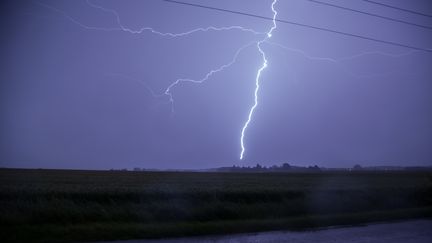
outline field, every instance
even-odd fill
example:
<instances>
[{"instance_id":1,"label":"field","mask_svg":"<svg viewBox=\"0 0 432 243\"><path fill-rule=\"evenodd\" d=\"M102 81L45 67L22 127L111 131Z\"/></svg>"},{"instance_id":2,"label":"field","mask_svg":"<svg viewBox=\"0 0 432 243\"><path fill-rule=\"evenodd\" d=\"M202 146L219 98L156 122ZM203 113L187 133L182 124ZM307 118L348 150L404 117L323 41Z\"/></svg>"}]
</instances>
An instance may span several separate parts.
<instances>
[{"instance_id":1,"label":"field","mask_svg":"<svg viewBox=\"0 0 432 243\"><path fill-rule=\"evenodd\" d=\"M368 222L427 217L432 217L432 173L424 172L329 172L303 173L218 173L164 172L90 171L56 170L34 170L0 169L0 236L3 242L65 242L144 238L153 238L272 230L279 229L301 230L306 228L339 225L359 224Z\"/></svg>"}]
</instances>

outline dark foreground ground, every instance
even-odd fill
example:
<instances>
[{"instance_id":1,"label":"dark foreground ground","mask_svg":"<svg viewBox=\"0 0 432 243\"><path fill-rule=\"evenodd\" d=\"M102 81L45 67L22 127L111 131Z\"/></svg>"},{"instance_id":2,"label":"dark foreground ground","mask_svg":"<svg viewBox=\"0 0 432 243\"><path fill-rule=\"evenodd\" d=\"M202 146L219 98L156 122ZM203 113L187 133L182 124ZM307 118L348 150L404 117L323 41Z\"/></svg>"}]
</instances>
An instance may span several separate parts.
<instances>
[{"instance_id":1,"label":"dark foreground ground","mask_svg":"<svg viewBox=\"0 0 432 243\"><path fill-rule=\"evenodd\" d=\"M307 173L210 173L89 171L51 170L22 170L0 169L0 239L4 242L61 242L173 237L212 234L221 234L275 230L300 230L333 225L347 225L401 219L432 217L432 174L427 172L381 172L331 173L327 172Z\"/></svg>"},{"instance_id":2,"label":"dark foreground ground","mask_svg":"<svg viewBox=\"0 0 432 243\"><path fill-rule=\"evenodd\" d=\"M171 239L147 240L138 240L112 241L109 243L201 243L245 243L249 242L270 243L279 243L283 242L296 243L314 242L325 243L334 243L338 242L349 243L413 243L428 243L432 242L432 220L416 220L412 221L372 224L364 226L342 227L296 232L290 231L277 231L236 234L217 236L200 236Z\"/></svg>"}]
</instances>

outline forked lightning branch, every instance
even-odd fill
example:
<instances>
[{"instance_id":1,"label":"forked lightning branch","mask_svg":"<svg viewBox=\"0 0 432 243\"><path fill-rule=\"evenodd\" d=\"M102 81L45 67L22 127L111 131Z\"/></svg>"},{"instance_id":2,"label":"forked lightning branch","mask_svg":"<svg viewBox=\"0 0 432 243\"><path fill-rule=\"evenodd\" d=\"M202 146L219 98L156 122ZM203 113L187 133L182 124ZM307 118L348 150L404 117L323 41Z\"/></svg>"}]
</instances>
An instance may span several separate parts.
<instances>
[{"instance_id":1,"label":"forked lightning branch","mask_svg":"<svg viewBox=\"0 0 432 243\"><path fill-rule=\"evenodd\" d=\"M47 4L38 2L38 4L55 12L56 12L75 24L84 29L98 31L120 31L135 35L140 34L149 33L168 38L178 38L185 37L200 32L206 32L215 31L215 32L236 30L251 34L262 39L258 41L254 40L239 48L228 62L220 66L209 71L199 79L184 78L180 78L172 82L166 87L162 93L157 94L146 85L155 98L164 97L168 97L168 101L171 106L171 114L175 113L174 104L174 96L172 92L173 88L184 83L188 83L201 84L207 81L214 75L225 70L234 64L242 51L254 45L262 58L262 64L256 72L255 80L254 99L240 133L240 149L239 160L245 159L246 151L245 140L246 134L259 103L260 82L262 81L262 73L267 68L268 64L267 56L262 47L263 43L269 44L291 52L298 53L302 55L309 60L330 62L336 64L342 61L361 57L367 55L380 55L395 58L406 56L421 51L432 51L429 49L416 48L396 43L385 42L385 43L412 49L408 52L400 54L390 54L377 51L371 52L365 52L355 55L343 58L336 59L325 57L317 57L311 56L302 50L288 47L281 45L270 40L277 27L276 22L278 13L276 9L277 0L272 0L270 7L273 14L271 18L261 17L272 21L272 25L267 32L262 32L236 25L221 27L212 26L197 28L184 32L176 33L159 31L151 27L144 27L137 29L132 29L125 26L122 22L119 14L116 10L110 9L97 5L89 0L85 0L88 6L111 15L115 18L117 26L108 28L91 26L81 22L69 15L64 11ZM347 72L348 75L358 78L364 78L372 75L363 76L353 73ZM177 3L186 4L186 3L174 1L168 1ZM342 32L336 32L339 34L350 35ZM379 41L371 38L367 38L368 40ZM207 7L211 9L221 10L215 8ZM195 6L203 7L200 4ZM245 14L250 16L252 14Z\"/></svg>"}]
</instances>

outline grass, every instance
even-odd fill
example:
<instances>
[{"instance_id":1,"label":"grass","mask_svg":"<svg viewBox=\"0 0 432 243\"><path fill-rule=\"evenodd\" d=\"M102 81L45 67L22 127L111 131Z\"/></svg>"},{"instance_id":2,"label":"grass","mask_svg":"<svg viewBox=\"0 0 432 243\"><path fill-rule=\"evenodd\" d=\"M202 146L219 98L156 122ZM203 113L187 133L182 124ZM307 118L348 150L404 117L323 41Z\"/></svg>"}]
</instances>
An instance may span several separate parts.
<instances>
[{"instance_id":1,"label":"grass","mask_svg":"<svg viewBox=\"0 0 432 243\"><path fill-rule=\"evenodd\" d=\"M143 238L153 238L256 231L282 229L301 229L337 225L355 224L387 220L415 218L432 216L432 174L425 172L293 173L220 173L85 171L57 170L25 170L1 169L0 175L0 237L7 242L63 242Z\"/></svg>"}]
</instances>

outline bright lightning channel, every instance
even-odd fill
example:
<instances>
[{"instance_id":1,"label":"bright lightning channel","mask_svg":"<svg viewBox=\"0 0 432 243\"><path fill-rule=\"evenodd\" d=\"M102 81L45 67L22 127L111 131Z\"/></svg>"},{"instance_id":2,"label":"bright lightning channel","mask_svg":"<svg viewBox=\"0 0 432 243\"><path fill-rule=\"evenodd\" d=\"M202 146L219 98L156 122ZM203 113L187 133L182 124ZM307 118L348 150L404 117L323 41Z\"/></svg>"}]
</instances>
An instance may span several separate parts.
<instances>
[{"instance_id":1,"label":"bright lightning channel","mask_svg":"<svg viewBox=\"0 0 432 243\"><path fill-rule=\"evenodd\" d=\"M273 19L272 17L273 24L269 31L267 33L266 37L260 41L257 42L257 48L261 55L263 60L263 62L262 66L258 69L255 81L254 102L253 106L251 107L249 112L248 117L241 131L240 143L241 145L240 159L241 161L244 157L245 150L244 141L245 133L251 121L253 114L255 110L258 105L258 94L260 86L260 79L262 71L267 67L267 65L268 61L267 61L265 52L262 50L261 45L263 43L272 37L273 30L274 31L277 27L276 22L277 12L274 7L277 2L277 0L273 0L271 7L273 14Z\"/></svg>"},{"instance_id":2,"label":"bright lightning channel","mask_svg":"<svg viewBox=\"0 0 432 243\"><path fill-rule=\"evenodd\" d=\"M406 53L396 54L391 54L378 51L366 52L343 58L315 57L308 54L304 50L292 48L270 41L274 30L276 29L276 20L277 12L274 8L278 0L273 0L271 7L273 14L272 20L273 24L271 28L266 32L262 32L236 25L232 26L220 27L213 26L196 28L185 32L176 33L159 31L151 27L143 27L134 30L125 26L121 21L120 15L117 11L103 7L94 3L89 0L85 0L88 6L102 11L114 15L116 19L117 26L108 28L92 26L82 23L69 15L65 12L50 5L39 2L34 2L40 5L62 15L67 19L84 29L99 31L120 31L132 34L141 34L148 32L165 37L175 38L188 36L199 32L220 31L228 31L235 30L250 33L257 36L266 36L259 41L253 41L239 48L230 62L222 65L215 69L211 70L205 74L203 78L199 79L182 78L176 80L167 87L163 93L157 94L143 81L138 81L151 93L154 98L164 97L168 96L172 115L174 112L174 100L172 90L175 86L188 82L198 84L202 84L215 74L224 70L231 66L236 62L237 58L242 51L255 43L263 61L262 66L258 69L255 80L254 103L249 111L247 119L243 126L240 139L241 146L240 161L244 158L245 151L244 140L246 131L250 123L255 110L258 105L258 94L260 87L260 81L261 75L268 65L266 54L260 46L264 43L273 45L291 52L296 52L302 55L309 60L318 61L327 61L336 64L341 62L358 58L369 55L375 55L386 56L394 58L402 57L416 53L418 51L411 51ZM358 78L366 78L370 75L365 76L351 73L347 73ZM122 76L122 74L113 74ZM384 73L383 75L388 75Z\"/></svg>"}]
</instances>

